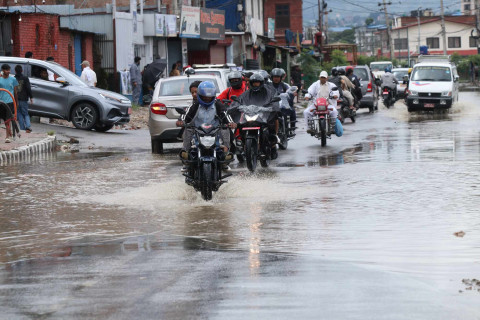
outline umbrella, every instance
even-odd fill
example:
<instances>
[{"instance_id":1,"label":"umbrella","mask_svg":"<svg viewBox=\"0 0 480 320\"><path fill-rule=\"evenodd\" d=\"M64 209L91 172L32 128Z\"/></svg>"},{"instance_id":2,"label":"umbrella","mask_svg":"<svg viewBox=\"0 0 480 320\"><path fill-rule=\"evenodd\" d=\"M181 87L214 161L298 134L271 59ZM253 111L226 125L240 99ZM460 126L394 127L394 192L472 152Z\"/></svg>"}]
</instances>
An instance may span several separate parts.
<instances>
[{"instance_id":1,"label":"umbrella","mask_svg":"<svg viewBox=\"0 0 480 320\"><path fill-rule=\"evenodd\" d=\"M165 73L167 66L167 65L163 60L157 59L146 67L143 74L143 82L147 84L151 87L153 88L155 84L161 77Z\"/></svg>"}]
</instances>

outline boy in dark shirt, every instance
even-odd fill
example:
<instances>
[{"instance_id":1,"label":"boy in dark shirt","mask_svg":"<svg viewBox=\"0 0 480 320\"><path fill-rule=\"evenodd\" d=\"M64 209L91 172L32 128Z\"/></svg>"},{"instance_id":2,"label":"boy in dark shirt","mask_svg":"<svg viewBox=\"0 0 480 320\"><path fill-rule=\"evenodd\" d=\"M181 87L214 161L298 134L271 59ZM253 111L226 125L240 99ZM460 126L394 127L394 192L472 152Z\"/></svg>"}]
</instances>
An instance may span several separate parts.
<instances>
[{"instance_id":1,"label":"boy in dark shirt","mask_svg":"<svg viewBox=\"0 0 480 320\"><path fill-rule=\"evenodd\" d=\"M33 103L33 98L31 90L31 86L28 77L24 76L22 66L18 65L15 68L16 75L15 76L18 82L18 88L17 92L18 98L18 109L17 116L21 131L24 130L28 133L32 132L31 128L30 119L28 112L28 99L30 99L30 103Z\"/></svg>"}]
</instances>

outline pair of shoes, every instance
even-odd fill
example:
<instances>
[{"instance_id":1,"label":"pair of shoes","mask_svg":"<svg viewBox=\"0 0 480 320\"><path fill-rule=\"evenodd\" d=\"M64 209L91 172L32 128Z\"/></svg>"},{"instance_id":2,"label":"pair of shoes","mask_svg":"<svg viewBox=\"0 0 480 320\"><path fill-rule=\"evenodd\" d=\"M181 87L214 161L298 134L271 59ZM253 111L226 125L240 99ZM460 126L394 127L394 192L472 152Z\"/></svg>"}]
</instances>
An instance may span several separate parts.
<instances>
[{"instance_id":1,"label":"pair of shoes","mask_svg":"<svg viewBox=\"0 0 480 320\"><path fill-rule=\"evenodd\" d=\"M31 128L27 128L25 131L27 132L25 133L31 133L32 132Z\"/></svg>"},{"instance_id":2,"label":"pair of shoes","mask_svg":"<svg viewBox=\"0 0 480 320\"><path fill-rule=\"evenodd\" d=\"M5 143L10 143L11 141L11 139L10 138L6 138L5 141Z\"/></svg>"},{"instance_id":3,"label":"pair of shoes","mask_svg":"<svg viewBox=\"0 0 480 320\"><path fill-rule=\"evenodd\" d=\"M188 166L184 166L181 168L181 172L187 172L188 170Z\"/></svg>"}]
</instances>

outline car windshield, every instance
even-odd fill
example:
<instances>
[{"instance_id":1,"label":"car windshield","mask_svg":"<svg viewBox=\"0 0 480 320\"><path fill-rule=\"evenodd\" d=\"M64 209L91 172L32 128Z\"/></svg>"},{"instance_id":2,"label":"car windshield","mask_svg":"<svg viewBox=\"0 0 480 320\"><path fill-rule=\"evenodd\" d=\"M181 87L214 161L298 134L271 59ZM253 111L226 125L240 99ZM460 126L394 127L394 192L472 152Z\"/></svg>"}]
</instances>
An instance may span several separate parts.
<instances>
[{"instance_id":1,"label":"car windshield","mask_svg":"<svg viewBox=\"0 0 480 320\"><path fill-rule=\"evenodd\" d=\"M394 77L398 80L396 81L403 81L403 77L407 75L408 75L408 71L393 71L393 73Z\"/></svg>"},{"instance_id":2,"label":"car windshield","mask_svg":"<svg viewBox=\"0 0 480 320\"><path fill-rule=\"evenodd\" d=\"M87 87L89 86L84 82L74 73L68 69L64 67L57 64L52 64L52 69L57 72L60 76L66 78L64 79L70 83L70 84L75 85Z\"/></svg>"},{"instance_id":3,"label":"car windshield","mask_svg":"<svg viewBox=\"0 0 480 320\"><path fill-rule=\"evenodd\" d=\"M190 84L196 81L210 81L214 83L216 88L216 93L218 94L220 93L218 84L217 84L216 80L209 78L183 78L181 79L176 79L165 81L161 83L159 95L162 96L179 96L190 95L189 88Z\"/></svg>"},{"instance_id":4,"label":"car windshield","mask_svg":"<svg viewBox=\"0 0 480 320\"><path fill-rule=\"evenodd\" d=\"M392 63L384 63L380 64L371 64L370 69L375 72L379 71L383 71L388 67L392 68Z\"/></svg>"},{"instance_id":5,"label":"car windshield","mask_svg":"<svg viewBox=\"0 0 480 320\"><path fill-rule=\"evenodd\" d=\"M363 68L355 68L354 71L354 75L358 77L360 80L364 81L368 81L368 79L369 79L367 70Z\"/></svg>"},{"instance_id":6,"label":"car windshield","mask_svg":"<svg viewBox=\"0 0 480 320\"><path fill-rule=\"evenodd\" d=\"M451 81L452 77L451 75L451 71L449 67L429 66L419 66L414 69L412 75L412 80L415 81Z\"/></svg>"}]
</instances>

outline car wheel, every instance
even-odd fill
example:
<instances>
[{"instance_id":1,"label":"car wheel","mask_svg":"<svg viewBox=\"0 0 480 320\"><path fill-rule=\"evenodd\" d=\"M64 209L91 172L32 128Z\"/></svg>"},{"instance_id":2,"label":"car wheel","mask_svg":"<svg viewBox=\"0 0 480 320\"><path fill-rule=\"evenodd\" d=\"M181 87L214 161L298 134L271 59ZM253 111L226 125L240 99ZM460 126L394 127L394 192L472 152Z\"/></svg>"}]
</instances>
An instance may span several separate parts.
<instances>
[{"instance_id":1,"label":"car wheel","mask_svg":"<svg viewBox=\"0 0 480 320\"><path fill-rule=\"evenodd\" d=\"M159 140L151 139L151 145L152 153L155 154L163 154L163 143Z\"/></svg>"},{"instance_id":2,"label":"car wheel","mask_svg":"<svg viewBox=\"0 0 480 320\"><path fill-rule=\"evenodd\" d=\"M113 125L102 124L100 123L96 123L94 127L93 127L95 131L101 132L105 132L111 129L112 127L113 129Z\"/></svg>"},{"instance_id":3,"label":"car wheel","mask_svg":"<svg viewBox=\"0 0 480 320\"><path fill-rule=\"evenodd\" d=\"M95 125L97 121L98 117L98 113L96 109L93 105L86 103L81 103L77 105L72 109L72 114L71 118L74 126L79 129L87 130L91 130Z\"/></svg>"}]
</instances>

